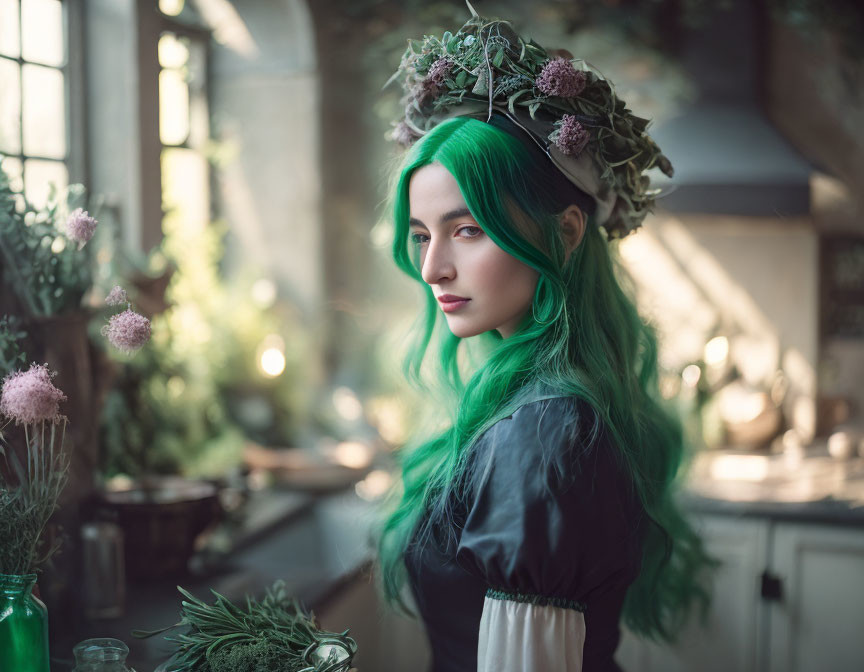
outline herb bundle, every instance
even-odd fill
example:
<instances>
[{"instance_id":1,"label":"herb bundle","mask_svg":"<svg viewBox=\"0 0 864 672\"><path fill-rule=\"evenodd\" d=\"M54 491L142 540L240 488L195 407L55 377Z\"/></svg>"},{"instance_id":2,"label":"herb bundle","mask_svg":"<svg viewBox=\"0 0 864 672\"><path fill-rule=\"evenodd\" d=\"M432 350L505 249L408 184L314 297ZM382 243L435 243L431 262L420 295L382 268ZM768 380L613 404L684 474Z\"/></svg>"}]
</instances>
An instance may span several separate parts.
<instances>
[{"instance_id":1,"label":"herb bundle","mask_svg":"<svg viewBox=\"0 0 864 672\"><path fill-rule=\"evenodd\" d=\"M164 637L168 641L177 643L177 650L165 668L171 672L346 672L357 650L356 642L344 632L336 633L319 630L313 616L307 616L294 598L288 598L285 583L280 580L267 590L264 598L259 601L247 596L245 610L211 589L217 601L210 606L178 586L178 590L186 599L181 602L181 620L172 626L154 631L132 631L134 637L145 638L179 627L189 626L187 633Z\"/></svg>"},{"instance_id":2,"label":"herb bundle","mask_svg":"<svg viewBox=\"0 0 864 672\"><path fill-rule=\"evenodd\" d=\"M463 114L497 110L517 119L549 153L552 149L573 160L587 151L602 184L599 195L604 201L611 192L617 196L611 213L602 224L611 238L622 238L637 229L663 189L651 188L651 178L643 173L655 167L671 178L675 169L646 131L650 120L635 115L618 95L612 83L601 72L585 60L556 57L533 40L518 35L509 21L482 18L466 0L472 16L454 35L448 30L440 37L426 34L422 40L410 39L399 66L382 88L398 81L403 91L404 115L396 124L388 137L408 147L448 117Z\"/></svg>"}]
</instances>

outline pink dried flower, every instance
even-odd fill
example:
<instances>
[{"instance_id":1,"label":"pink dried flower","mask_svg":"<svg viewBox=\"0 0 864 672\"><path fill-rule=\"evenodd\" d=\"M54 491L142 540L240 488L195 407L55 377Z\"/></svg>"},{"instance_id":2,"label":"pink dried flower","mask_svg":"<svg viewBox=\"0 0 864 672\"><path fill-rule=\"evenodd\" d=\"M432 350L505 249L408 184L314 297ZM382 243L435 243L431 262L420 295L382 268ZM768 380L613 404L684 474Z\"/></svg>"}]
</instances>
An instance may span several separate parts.
<instances>
[{"instance_id":1,"label":"pink dried flower","mask_svg":"<svg viewBox=\"0 0 864 672\"><path fill-rule=\"evenodd\" d=\"M438 95L439 91L438 87L431 80L425 79L414 85L411 89L410 96L415 99L418 105L422 105L433 99Z\"/></svg>"},{"instance_id":2,"label":"pink dried flower","mask_svg":"<svg viewBox=\"0 0 864 672\"><path fill-rule=\"evenodd\" d=\"M589 133L573 115L564 114L557 128L549 137L565 155L572 156L578 156L587 144L590 138Z\"/></svg>"},{"instance_id":3,"label":"pink dried flower","mask_svg":"<svg viewBox=\"0 0 864 672\"><path fill-rule=\"evenodd\" d=\"M52 384L51 379L54 374L46 366L33 363L28 371L24 372L19 371L8 374L4 379L0 399L0 412L19 424L31 425L45 421L58 422L64 417L59 414L58 403L67 399L66 395Z\"/></svg>"},{"instance_id":4,"label":"pink dried flower","mask_svg":"<svg viewBox=\"0 0 864 672\"><path fill-rule=\"evenodd\" d=\"M534 84L539 90L547 95L569 98L579 95L584 89L587 83L587 75L582 71L576 70L570 61L562 57L558 57L546 63Z\"/></svg>"},{"instance_id":5,"label":"pink dried flower","mask_svg":"<svg viewBox=\"0 0 864 672\"><path fill-rule=\"evenodd\" d=\"M128 299L126 291L118 285L113 288L107 296L105 300L107 305L120 305L128 302Z\"/></svg>"},{"instance_id":6,"label":"pink dried flower","mask_svg":"<svg viewBox=\"0 0 864 672\"><path fill-rule=\"evenodd\" d=\"M107 337L110 342L120 350L128 354L134 353L150 339L151 331L150 321L145 317L129 309L111 317L108 324L104 326L101 331L102 335Z\"/></svg>"},{"instance_id":7,"label":"pink dried flower","mask_svg":"<svg viewBox=\"0 0 864 672\"><path fill-rule=\"evenodd\" d=\"M415 131L404 121L400 121L391 131L390 138L394 140L399 144L406 147L414 143L418 137Z\"/></svg>"},{"instance_id":8,"label":"pink dried flower","mask_svg":"<svg viewBox=\"0 0 864 672\"><path fill-rule=\"evenodd\" d=\"M438 87L443 87L445 84L445 78L449 77L455 64L455 63L444 57L435 61L427 73L426 80Z\"/></svg>"},{"instance_id":9,"label":"pink dried flower","mask_svg":"<svg viewBox=\"0 0 864 672\"><path fill-rule=\"evenodd\" d=\"M78 243L80 249L91 239L94 234L97 225L97 221L81 208L77 208L69 216L66 223L66 228L67 234L71 240Z\"/></svg>"}]
</instances>

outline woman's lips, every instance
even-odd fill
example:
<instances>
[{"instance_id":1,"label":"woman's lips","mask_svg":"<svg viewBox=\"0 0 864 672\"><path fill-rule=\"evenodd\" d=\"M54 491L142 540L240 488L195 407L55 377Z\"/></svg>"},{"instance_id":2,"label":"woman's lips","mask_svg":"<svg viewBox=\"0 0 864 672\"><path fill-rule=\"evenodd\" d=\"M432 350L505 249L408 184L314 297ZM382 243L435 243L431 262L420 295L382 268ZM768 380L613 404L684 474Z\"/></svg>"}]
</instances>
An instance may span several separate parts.
<instances>
[{"instance_id":1,"label":"woman's lips","mask_svg":"<svg viewBox=\"0 0 864 672\"><path fill-rule=\"evenodd\" d=\"M463 299L459 300L448 300L450 301L440 300L442 310L447 313L453 312L459 309L470 301L470 299Z\"/></svg>"}]
</instances>

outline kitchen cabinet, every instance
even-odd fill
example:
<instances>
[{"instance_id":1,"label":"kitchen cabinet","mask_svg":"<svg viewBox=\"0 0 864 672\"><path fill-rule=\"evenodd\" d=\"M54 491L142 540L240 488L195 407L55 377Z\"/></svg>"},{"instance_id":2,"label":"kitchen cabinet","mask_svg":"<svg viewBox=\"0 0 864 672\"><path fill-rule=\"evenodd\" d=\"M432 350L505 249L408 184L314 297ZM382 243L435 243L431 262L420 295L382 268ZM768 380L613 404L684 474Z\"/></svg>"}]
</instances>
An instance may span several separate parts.
<instances>
[{"instance_id":1,"label":"kitchen cabinet","mask_svg":"<svg viewBox=\"0 0 864 672\"><path fill-rule=\"evenodd\" d=\"M703 629L696 614L692 614L675 645L668 646L642 640L622 626L622 639L616 658L627 672L730 672L792 672L864 670L864 528L861 524L844 526L786 521L759 517L743 517L701 513L691 518L704 537L709 552L725 563L714 576L714 600Z\"/></svg>"}]
</instances>

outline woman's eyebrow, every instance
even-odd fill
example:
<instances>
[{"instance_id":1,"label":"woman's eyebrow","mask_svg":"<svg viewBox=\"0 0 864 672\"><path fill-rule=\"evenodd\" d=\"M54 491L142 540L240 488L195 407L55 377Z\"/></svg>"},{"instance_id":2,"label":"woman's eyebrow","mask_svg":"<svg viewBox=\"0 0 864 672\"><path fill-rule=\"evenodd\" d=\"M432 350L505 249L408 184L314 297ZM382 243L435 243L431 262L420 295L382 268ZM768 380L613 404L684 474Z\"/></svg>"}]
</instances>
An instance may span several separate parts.
<instances>
[{"instance_id":1,"label":"woman's eyebrow","mask_svg":"<svg viewBox=\"0 0 864 672\"><path fill-rule=\"evenodd\" d=\"M469 209L466 207L461 207L443 214L438 223L443 225L443 224L451 220L466 216L473 216ZM425 228L425 224L417 218L409 218L409 226L420 226Z\"/></svg>"}]
</instances>

